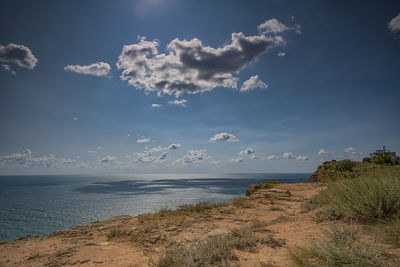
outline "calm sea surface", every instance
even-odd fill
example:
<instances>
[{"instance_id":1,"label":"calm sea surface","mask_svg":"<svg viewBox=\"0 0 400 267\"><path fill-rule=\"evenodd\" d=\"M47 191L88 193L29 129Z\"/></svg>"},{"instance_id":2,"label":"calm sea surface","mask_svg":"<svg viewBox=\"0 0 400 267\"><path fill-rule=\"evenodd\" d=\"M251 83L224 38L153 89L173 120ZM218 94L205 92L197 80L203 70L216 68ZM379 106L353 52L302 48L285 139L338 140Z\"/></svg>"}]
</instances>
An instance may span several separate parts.
<instances>
[{"instance_id":1,"label":"calm sea surface","mask_svg":"<svg viewBox=\"0 0 400 267\"><path fill-rule=\"evenodd\" d=\"M105 220L111 217L121 215L130 215L134 216L142 213L153 212L165 208L174 209L183 204L194 204L202 201L221 202L226 202L236 197L243 196L246 189L251 184L268 180L276 180L289 183L306 181L310 173L287 174L283 173L273 174L265 174L146 174L134 175L108 176L82 176L76 175L64 176L56 175L20 176L0 176L0 240L10 240L28 235L36 235L45 236L55 231L67 228L74 225L83 225L96 220Z\"/></svg>"}]
</instances>

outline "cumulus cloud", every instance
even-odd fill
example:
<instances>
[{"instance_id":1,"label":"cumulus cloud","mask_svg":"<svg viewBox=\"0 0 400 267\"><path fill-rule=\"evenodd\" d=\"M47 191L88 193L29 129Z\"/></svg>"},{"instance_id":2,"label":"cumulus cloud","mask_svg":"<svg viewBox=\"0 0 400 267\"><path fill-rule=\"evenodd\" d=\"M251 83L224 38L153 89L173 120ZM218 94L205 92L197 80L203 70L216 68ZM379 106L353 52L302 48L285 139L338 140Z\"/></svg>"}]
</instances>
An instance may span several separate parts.
<instances>
[{"instance_id":1,"label":"cumulus cloud","mask_svg":"<svg viewBox=\"0 0 400 267\"><path fill-rule=\"evenodd\" d=\"M294 26L290 27L287 26L276 19L274 18L267 20L258 26L258 29L261 34L280 34L286 32L284 31L294 30L297 34L301 34L301 29L299 24L295 24Z\"/></svg>"},{"instance_id":2,"label":"cumulus cloud","mask_svg":"<svg viewBox=\"0 0 400 267\"><path fill-rule=\"evenodd\" d=\"M244 159L240 157L235 157L237 158L232 158L230 161L230 162L235 163L241 163L245 160Z\"/></svg>"},{"instance_id":3,"label":"cumulus cloud","mask_svg":"<svg viewBox=\"0 0 400 267\"><path fill-rule=\"evenodd\" d=\"M181 144L177 143L179 144L172 144L168 146L168 149L172 150L179 149L181 148Z\"/></svg>"},{"instance_id":4,"label":"cumulus cloud","mask_svg":"<svg viewBox=\"0 0 400 267\"><path fill-rule=\"evenodd\" d=\"M106 156L100 159L99 160L98 162L102 164L112 163L117 161L117 158L113 156Z\"/></svg>"},{"instance_id":5,"label":"cumulus cloud","mask_svg":"<svg viewBox=\"0 0 400 267\"><path fill-rule=\"evenodd\" d=\"M33 69L36 65L38 61L38 59L34 56L29 48L23 45L19 45L12 43L11 43L6 46L0 45L0 62L14 64L20 67L29 69Z\"/></svg>"},{"instance_id":6,"label":"cumulus cloud","mask_svg":"<svg viewBox=\"0 0 400 267\"><path fill-rule=\"evenodd\" d=\"M240 155L246 155L244 156L250 155L255 153L255 150L252 148L248 148L244 150L243 150L238 153Z\"/></svg>"},{"instance_id":7,"label":"cumulus cloud","mask_svg":"<svg viewBox=\"0 0 400 267\"><path fill-rule=\"evenodd\" d=\"M255 76L251 76L248 80L244 81L240 89L241 92L244 92L249 91L256 88L266 89L269 86L261 80L258 75L253 75Z\"/></svg>"},{"instance_id":8,"label":"cumulus cloud","mask_svg":"<svg viewBox=\"0 0 400 267\"><path fill-rule=\"evenodd\" d=\"M231 142L237 142L240 140L233 135L225 132L222 133L215 134L215 136L210 138L209 141L210 142L215 142L219 141L226 142L224 141Z\"/></svg>"},{"instance_id":9,"label":"cumulus cloud","mask_svg":"<svg viewBox=\"0 0 400 267\"><path fill-rule=\"evenodd\" d=\"M388 27L391 31L396 32L400 31L400 13L395 17L388 23Z\"/></svg>"},{"instance_id":10,"label":"cumulus cloud","mask_svg":"<svg viewBox=\"0 0 400 267\"><path fill-rule=\"evenodd\" d=\"M159 108L163 106L164 105L154 103L154 104L151 105L152 108Z\"/></svg>"},{"instance_id":11,"label":"cumulus cloud","mask_svg":"<svg viewBox=\"0 0 400 267\"><path fill-rule=\"evenodd\" d=\"M282 157L288 159L295 159L295 155L291 152L286 152L282 154Z\"/></svg>"},{"instance_id":12,"label":"cumulus cloud","mask_svg":"<svg viewBox=\"0 0 400 267\"><path fill-rule=\"evenodd\" d=\"M93 154L97 152L94 150L88 150L88 153Z\"/></svg>"},{"instance_id":13,"label":"cumulus cloud","mask_svg":"<svg viewBox=\"0 0 400 267\"><path fill-rule=\"evenodd\" d=\"M275 154L267 156L266 156L261 159L270 160L275 160L279 159L279 156Z\"/></svg>"},{"instance_id":14,"label":"cumulus cloud","mask_svg":"<svg viewBox=\"0 0 400 267\"><path fill-rule=\"evenodd\" d=\"M140 138L142 139L138 139L137 142L138 143L146 143L151 142L151 139L149 138Z\"/></svg>"},{"instance_id":15,"label":"cumulus cloud","mask_svg":"<svg viewBox=\"0 0 400 267\"><path fill-rule=\"evenodd\" d=\"M277 53L278 54L276 55L281 57L286 55L286 53L281 51Z\"/></svg>"},{"instance_id":16,"label":"cumulus cloud","mask_svg":"<svg viewBox=\"0 0 400 267\"><path fill-rule=\"evenodd\" d=\"M179 144L172 144L168 146L165 147L161 146L157 146L143 152L135 153L133 154L135 158L134 157L133 162L148 163L154 162L161 163L166 159L167 155L166 149L167 150L176 150L181 148L181 144L177 143ZM162 152L162 153L158 155L153 155L160 152Z\"/></svg>"},{"instance_id":17,"label":"cumulus cloud","mask_svg":"<svg viewBox=\"0 0 400 267\"><path fill-rule=\"evenodd\" d=\"M307 161L308 159L309 158L303 155L300 155L296 157L296 160L303 161Z\"/></svg>"},{"instance_id":18,"label":"cumulus cloud","mask_svg":"<svg viewBox=\"0 0 400 267\"><path fill-rule=\"evenodd\" d=\"M176 105L184 107L186 107L187 100L184 99L180 100L176 100L167 102L172 105Z\"/></svg>"},{"instance_id":19,"label":"cumulus cloud","mask_svg":"<svg viewBox=\"0 0 400 267\"><path fill-rule=\"evenodd\" d=\"M15 76L16 74L17 73L13 70L12 70L10 65L6 64L4 64L0 65L4 68L3 69L9 72L13 75Z\"/></svg>"},{"instance_id":20,"label":"cumulus cloud","mask_svg":"<svg viewBox=\"0 0 400 267\"><path fill-rule=\"evenodd\" d=\"M181 158L176 160L174 163L174 165L180 166L188 164L198 164L203 161L209 159L209 157L206 153L206 150L189 150L186 155Z\"/></svg>"},{"instance_id":21,"label":"cumulus cloud","mask_svg":"<svg viewBox=\"0 0 400 267\"><path fill-rule=\"evenodd\" d=\"M59 168L66 167L77 168L81 168L85 167L85 164L79 163L76 159L70 158L59 158L52 154L46 155L34 155L30 149L26 149L19 153L15 153L7 155L0 157L0 165L5 168L12 169L20 169L49 168Z\"/></svg>"},{"instance_id":22,"label":"cumulus cloud","mask_svg":"<svg viewBox=\"0 0 400 267\"><path fill-rule=\"evenodd\" d=\"M318 151L318 155L322 156L323 155L328 155L329 153L329 152L322 148Z\"/></svg>"},{"instance_id":23,"label":"cumulus cloud","mask_svg":"<svg viewBox=\"0 0 400 267\"><path fill-rule=\"evenodd\" d=\"M280 30L275 26L267 26L263 24L259 26L260 31L259 35L247 36L242 33L232 33L230 42L219 48L215 48L205 45L197 38L186 40L174 39L167 45L168 53L162 53L158 51L159 42L155 40L147 41L144 36L140 38L138 43L124 46L117 62L117 67L122 70L121 78L137 89L143 89L148 92L155 92L159 95L166 94L178 96L184 93L195 94L212 90L217 87L237 88L238 79L236 75L251 62L255 60L261 55L273 48L284 45L285 41L282 36L275 33L282 33L291 28L284 25L285 30ZM281 28L281 23L273 19Z\"/></svg>"},{"instance_id":24,"label":"cumulus cloud","mask_svg":"<svg viewBox=\"0 0 400 267\"><path fill-rule=\"evenodd\" d=\"M67 65L64 69L65 71L69 71L81 74L97 76L106 76L110 74L110 72L111 68L109 64L104 62L98 62L90 65Z\"/></svg>"}]
</instances>

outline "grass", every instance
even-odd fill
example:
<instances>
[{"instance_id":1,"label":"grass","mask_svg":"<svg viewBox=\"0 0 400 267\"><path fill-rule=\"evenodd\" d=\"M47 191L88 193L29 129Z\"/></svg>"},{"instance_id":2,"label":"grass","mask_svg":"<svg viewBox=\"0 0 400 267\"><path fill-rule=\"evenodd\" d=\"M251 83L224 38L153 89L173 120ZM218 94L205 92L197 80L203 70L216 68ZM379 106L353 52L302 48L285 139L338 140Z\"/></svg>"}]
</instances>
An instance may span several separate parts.
<instances>
[{"instance_id":1,"label":"grass","mask_svg":"<svg viewBox=\"0 0 400 267\"><path fill-rule=\"evenodd\" d=\"M226 205L227 204L220 203L202 202L201 202L194 205L184 205L180 206L177 210L178 212L195 213L203 213L208 211L214 208L219 207Z\"/></svg>"},{"instance_id":2,"label":"grass","mask_svg":"<svg viewBox=\"0 0 400 267\"><path fill-rule=\"evenodd\" d=\"M376 238L377 239L385 243L393 245L396 248L400 248L400 221L398 218L388 222L372 225L364 225L365 231L372 233Z\"/></svg>"},{"instance_id":3,"label":"grass","mask_svg":"<svg viewBox=\"0 0 400 267\"><path fill-rule=\"evenodd\" d=\"M117 228L113 229L106 235L107 239L110 239L108 240L115 238L126 236L128 234L127 231L120 229L115 229Z\"/></svg>"},{"instance_id":4,"label":"grass","mask_svg":"<svg viewBox=\"0 0 400 267\"><path fill-rule=\"evenodd\" d=\"M260 243L268 245L268 246L273 248L282 247L286 244L286 239L275 239L273 234L271 233L265 237L260 239Z\"/></svg>"},{"instance_id":5,"label":"grass","mask_svg":"<svg viewBox=\"0 0 400 267\"><path fill-rule=\"evenodd\" d=\"M238 198L234 198L232 201L232 204L237 207L241 207L246 206L247 199L243 197L236 197Z\"/></svg>"},{"instance_id":6,"label":"grass","mask_svg":"<svg viewBox=\"0 0 400 267\"><path fill-rule=\"evenodd\" d=\"M298 266L382 266L385 262L384 255L382 249L374 244L370 245L365 244L359 241L357 237L357 232L354 227L350 225L346 225L341 229L331 224L330 230L325 233L326 238L310 245L309 247L303 247L291 252L291 260Z\"/></svg>"},{"instance_id":7,"label":"grass","mask_svg":"<svg viewBox=\"0 0 400 267\"><path fill-rule=\"evenodd\" d=\"M394 174L385 177L371 176L364 177L353 179L346 179L327 184L327 190L322 194L325 199L328 206L339 218L345 218L354 219L363 222L373 223L392 220L399 217L400 213L400 177Z\"/></svg>"},{"instance_id":8,"label":"grass","mask_svg":"<svg viewBox=\"0 0 400 267\"><path fill-rule=\"evenodd\" d=\"M306 201L301 204L301 211L302 213L306 213L313 210L320 208L327 204L326 202L326 198L324 198L324 196L320 194L316 195L315 195L310 199Z\"/></svg>"},{"instance_id":9,"label":"grass","mask_svg":"<svg viewBox=\"0 0 400 267\"><path fill-rule=\"evenodd\" d=\"M190 266L206 266L219 265L223 264L228 265L230 261L238 260L234 252L235 249L243 251L254 251L258 240L254 233L250 227L240 227L242 228L233 229L229 232L225 234L221 234L211 235L205 238L195 241L193 245L187 248L182 245L179 245L169 249L164 256L159 258L157 262L151 261L151 266L158 267Z\"/></svg>"},{"instance_id":10,"label":"grass","mask_svg":"<svg viewBox=\"0 0 400 267\"><path fill-rule=\"evenodd\" d=\"M261 183L253 184L248 187L246 191L246 196L250 196L256 192L257 191L261 189L270 189L274 187L275 185L279 184L279 182L272 180L268 181L264 182L266 183Z\"/></svg>"}]
</instances>

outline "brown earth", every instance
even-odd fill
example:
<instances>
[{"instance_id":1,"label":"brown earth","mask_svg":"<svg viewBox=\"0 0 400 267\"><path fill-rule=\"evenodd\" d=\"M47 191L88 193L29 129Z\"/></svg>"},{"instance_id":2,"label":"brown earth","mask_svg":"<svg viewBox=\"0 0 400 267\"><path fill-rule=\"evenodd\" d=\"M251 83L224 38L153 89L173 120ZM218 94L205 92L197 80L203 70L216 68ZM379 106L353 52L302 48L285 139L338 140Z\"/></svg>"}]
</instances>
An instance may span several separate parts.
<instances>
[{"instance_id":1,"label":"brown earth","mask_svg":"<svg viewBox=\"0 0 400 267\"><path fill-rule=\"evenodd\" d=\"M235 251L237 258L232 265L249 266L293 266L289 256L290 249L309 244L313 241L322 237L324 229L328 226L327 222L317 223L314 217L317 210L306 213L301 213L301 203L309 199L320 192L325 186L320 183L297 183L295 184L279 184L270 189L259 190L248 199L240 199L230 204L207 206L196 206L184 208L177 211L164 210L156 213L140 215L136 217L124 216L115 217L105 221L91 223L85 226L76 226L63 231L56 232L45 238L31 236L0 244L0 266L148 266L152 260L157 261L158 257L163 255L166 249L175 244L189 245L194 241L212 234L225 233L231 229L258 222L263 222L262 226L256 231L256 236L261 237L273 234L274 239L282 241L282 246L274 246L265 242L258 242L256 249L249 252Z\"/></svg>"}]
</instances>

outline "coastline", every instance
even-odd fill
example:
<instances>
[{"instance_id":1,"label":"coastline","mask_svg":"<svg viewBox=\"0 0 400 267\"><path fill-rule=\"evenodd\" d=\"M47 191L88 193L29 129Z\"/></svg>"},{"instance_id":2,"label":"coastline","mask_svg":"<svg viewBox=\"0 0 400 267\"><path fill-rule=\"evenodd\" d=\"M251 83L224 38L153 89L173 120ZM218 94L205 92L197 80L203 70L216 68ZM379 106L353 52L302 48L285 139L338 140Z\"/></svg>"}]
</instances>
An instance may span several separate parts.
<instances>
[{"instance_id":1,"label":"coastline","mask_svg":"<svg viewBox=\"0 0 400 267\"><path fill-rule=\"evenodd\" d=\"M313 213L301 213L301 204L320 192L324 188L324 184L314 183L295 183L291 184L279 184L270 189L262 189L248 199L243 198L234 200L231 204L204 205L200 204L179 209L175 211L163 210L153 213L148 213L133 217L129 216L121 216L112 218L106 221L97 221L84 226L75 226L63 231L57 231L44 238L31 236L0 244L0 266L62 266L77 265L86 266L146 266L165 252L167 248L175 244L189 245L199 239L215 234L221 234L236 228L259 223L259 228L256 233L260 238L273 237L273 240L281 240L285 245L273 247L267 243L260 243L251 251L246 252L240 251L235 252L236 262L243 266L256 266L262 263L270 263L279 266L291 266L288 248L306 244L320 236L326 227L326 223L318 224L313 220Z\"/></svg>"}]
</instances>

